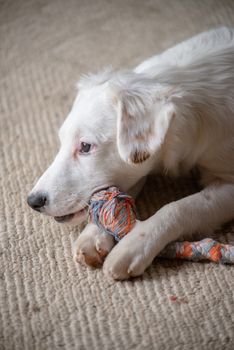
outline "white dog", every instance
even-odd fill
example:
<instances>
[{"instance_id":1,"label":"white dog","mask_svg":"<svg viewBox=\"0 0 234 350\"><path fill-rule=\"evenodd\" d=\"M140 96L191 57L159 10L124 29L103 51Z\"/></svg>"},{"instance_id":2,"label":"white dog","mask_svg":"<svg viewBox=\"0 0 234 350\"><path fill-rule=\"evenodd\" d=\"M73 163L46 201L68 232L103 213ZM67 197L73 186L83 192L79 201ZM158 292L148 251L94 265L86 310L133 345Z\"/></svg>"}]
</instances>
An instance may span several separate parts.
<instances>
[{"instance_id":1,"label":"white dog","mask_svg":"<svg viewBox=\"0 0 234 350\"><path fill-rule=\"evenodd\" d=\"M199 35L147 60L133 70L106 70L98 74L83 77L78 84L78 94L71 111L60 130L61 148L54 161L38 181L28 198L29 205L34 209L54 217L58 222L80 223L86 219L90 197L95 190L110 185L117 185L123 190L135 194L140 191L144 177L151 172L167 172L177 175L189 171L195 166L200 170L204 187L200 192L166 205L145 221L138 221L133 230L115 246L112 237L100 232L98 228L92 224L88 224L76 242L75 255L77 260L93 266L101 265L105 256L104 269L106 274L116 279L124 279L142 274L161 250L170 242L176 240L182 235L202 231L207 232L234 218L234 29L220 28Z\"/></svg>"}]
</instances>

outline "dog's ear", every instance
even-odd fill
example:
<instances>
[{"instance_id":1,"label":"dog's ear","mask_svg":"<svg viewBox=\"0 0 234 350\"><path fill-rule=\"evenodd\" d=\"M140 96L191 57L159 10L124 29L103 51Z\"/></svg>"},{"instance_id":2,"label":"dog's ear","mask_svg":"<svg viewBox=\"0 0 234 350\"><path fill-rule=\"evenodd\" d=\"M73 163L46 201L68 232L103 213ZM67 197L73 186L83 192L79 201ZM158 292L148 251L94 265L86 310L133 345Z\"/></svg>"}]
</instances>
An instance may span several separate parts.
<instances>
[{"instance_id":1,"label":"dog's ear","mask_svg":"<svg viewBox=\"0 0 234 350\"><path fill-rule=\"evenodd\" d=\"M117 145L119 153L122 159L131 164L138 164L143 162L152 156L161 146L164 141L167 132L171 121L175 113L175 109L172 103L158 99L158 101L145 91L140 89L120 90L115 100L118 109L117 126Z\"/></svg>"}]
</instances>

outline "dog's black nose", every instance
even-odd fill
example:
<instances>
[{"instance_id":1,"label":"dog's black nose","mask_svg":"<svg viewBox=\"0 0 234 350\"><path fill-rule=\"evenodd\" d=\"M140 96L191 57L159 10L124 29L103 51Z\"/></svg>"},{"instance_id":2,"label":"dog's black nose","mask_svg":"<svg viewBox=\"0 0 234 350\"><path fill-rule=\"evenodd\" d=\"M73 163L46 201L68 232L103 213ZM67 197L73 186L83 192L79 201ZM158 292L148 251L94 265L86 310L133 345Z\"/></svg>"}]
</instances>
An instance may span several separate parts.
<instances>
[{"instance_id":1,"label":"dog's black nose","mask_svg":"<svg viewBox=\"0 0 234 350\"><path fill-rule=\"evenodd\" d=\"M27 199L27 202L30 207L35 210L40 211L40 209L46 205L47 201L47 196L44 194L36 193L38 194L30 194Z\"/></svg>"}]
</instances>

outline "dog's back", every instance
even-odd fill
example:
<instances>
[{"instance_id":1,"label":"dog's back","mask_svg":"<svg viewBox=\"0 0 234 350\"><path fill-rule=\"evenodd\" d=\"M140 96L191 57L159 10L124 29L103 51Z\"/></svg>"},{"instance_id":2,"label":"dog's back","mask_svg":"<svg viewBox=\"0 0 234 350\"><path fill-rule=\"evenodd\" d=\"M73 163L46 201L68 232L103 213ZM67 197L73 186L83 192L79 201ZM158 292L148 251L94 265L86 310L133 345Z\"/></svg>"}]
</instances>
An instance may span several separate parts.
<instances>
[{"instance_id":1,"label":"dog's back","mask_svg":"<svg viewBox=\"0 0 234 350\"><path fill-rule=\"evenodd\" d=\"M202 64L204 61L212 63L212 61L217 60L218 56L224 57L232 59L232 66L234 61L233 57L234 53L234 28L221 27L221 28L211 30L207 32L204 32L195 36L172 47L160 54L152 57L146 60L136 67L134 71L138 73L143 73L151 76L157 78L160 73L165 70L167 71L169 67L186 68L191 68Z\"/></svg>"},{"instance_id":2,"label":"dog's back","mask_svg":"<svg viewBox=\"0 0 234 350\"><path fill-rule=\"evenodd\" d=\"M172 89L171 97L177 108L177 117L169 131L167 140L173 145L173 149L166 147L164 166L177 172L178 166L188 170L195 165L200 166L208 182L215 177L227 180L234 181L234 76L234 29L220 28L196 36L169 49L160 55L148 59L134 70L138 73L143 73L154 79L156 84L161 84L163 89L166 85Z\"/></svg>"}]
</instances>

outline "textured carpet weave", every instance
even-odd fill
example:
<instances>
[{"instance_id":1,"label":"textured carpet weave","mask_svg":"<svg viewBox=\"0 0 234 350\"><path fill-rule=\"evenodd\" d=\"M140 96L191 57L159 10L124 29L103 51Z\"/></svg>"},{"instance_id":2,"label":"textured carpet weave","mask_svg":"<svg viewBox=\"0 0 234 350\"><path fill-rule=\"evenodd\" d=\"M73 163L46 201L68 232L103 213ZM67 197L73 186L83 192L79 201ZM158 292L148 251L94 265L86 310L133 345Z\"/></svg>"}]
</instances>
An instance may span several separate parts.
<instances>
[{"instance_id":1,"label":"textured carpet weave","mask_svg":"<svg viewBox=\"0 0 234 350\"><path fill-rule=\"evenodd\" d=\"M107 281L101 270L91 270L74 264L71 254L70 236L75 235L77 230L56 224L52 219L33 212L26 206L26 196L35 180L51 162L59 146L56 131L68 112L75 95L74 85L80 74L99 70L102 66L111 64L115 67L131 67L147 57L201 31L220 25L234 25L234 0L145 0L19 0L0 0L0 254L0 350L50 350L59 349L74 350L145 349L180 350L197 349L212 350L233 349L234 339L233 321L234 309L233 295L234 287L234 271L232 266L223 266L210 263L195 263L157 259L141 278L119 283ZM195 178L172 180L159 177L149 179L138 201L138 207L144 219L165 203L198 190ZM229 224L218 232L219 239L224 242L232 242L234 224Z\"/></svg>"}]
</instances>

